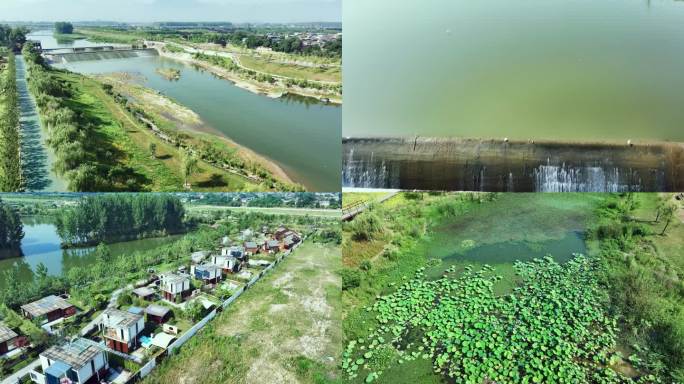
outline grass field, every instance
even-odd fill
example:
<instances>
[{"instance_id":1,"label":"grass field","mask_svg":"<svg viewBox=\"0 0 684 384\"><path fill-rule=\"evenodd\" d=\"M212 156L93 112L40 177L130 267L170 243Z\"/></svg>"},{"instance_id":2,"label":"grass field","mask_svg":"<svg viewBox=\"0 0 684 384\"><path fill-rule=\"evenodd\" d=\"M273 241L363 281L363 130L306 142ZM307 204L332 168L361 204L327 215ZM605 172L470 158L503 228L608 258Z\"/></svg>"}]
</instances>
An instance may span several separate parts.
<instances>
[{"instance_id":1,"label":"grass field","mask_svg":"<svg viewBox=\"0 0 684 384\"><path fill-rule=\"evenodd\" d=\"M255 55L248 55L244 54L239 56L239 61L246 67L261 72L282 76L299 79L330 82L341 82L342 74L341 67L327 67L329 68L299 66L301 65L280 63L272 60L268 57L264 57Z\"/></svg>"},{"instance_id":2,"label":"grass field","mask_svg":"<svg viewBox=\"0 0 684 384\"><path fill-rule=\"evenodd\" d=\"M341 353L342 337L340 326L340 281L335 272L340 266L340 252L338 246L330 244L304 243L290 257L243 295L226 311L214 320L208 327L181 349L180 353L162 363L144 383L208 383L336 383L335 366L340 363L337 359Z\"/></svg>"}]
</instances>

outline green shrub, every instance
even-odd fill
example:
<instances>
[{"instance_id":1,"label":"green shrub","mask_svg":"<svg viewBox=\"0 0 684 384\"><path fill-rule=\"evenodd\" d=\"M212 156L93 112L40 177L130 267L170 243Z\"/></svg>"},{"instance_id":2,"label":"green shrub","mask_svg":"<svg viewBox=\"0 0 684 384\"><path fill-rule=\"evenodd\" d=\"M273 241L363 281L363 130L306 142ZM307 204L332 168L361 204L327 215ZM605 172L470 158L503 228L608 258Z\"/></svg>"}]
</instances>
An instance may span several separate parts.
<instances>
[{"instance_id":1,"label":"green shrub","mask_svg":"<svg viewBox=\"0 0 684 384\"><path fill-rule=\"evenodd\" d=\"M361 281L361 275L359 271L346 268L343 268L339 273L342 279L342 290L347 290L355 288L359 286Z\"/></svg>"}]
</instances>

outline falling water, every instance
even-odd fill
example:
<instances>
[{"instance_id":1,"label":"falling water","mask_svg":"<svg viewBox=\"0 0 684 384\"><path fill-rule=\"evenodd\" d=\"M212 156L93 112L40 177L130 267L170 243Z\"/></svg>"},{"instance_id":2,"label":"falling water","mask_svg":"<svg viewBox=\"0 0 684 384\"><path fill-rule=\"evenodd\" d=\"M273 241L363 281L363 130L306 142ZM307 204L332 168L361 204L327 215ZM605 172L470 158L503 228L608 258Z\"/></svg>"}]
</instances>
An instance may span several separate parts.
<instances>
[{"instance_id":1,"label":"falling water","mask_svg":"<svg viewBox=\"0 0 684 384\"><path fill-rule=\"evenodd\" d=\"M536 192L616 192L637 191L641 190L641 179L634 180L634 176L630 170L624 170L621 172L620 168L612 166L590 166L572 167L568 166L564 163L560 165L552 165L547 160L547 164L538 166L534 171L534 187Z\"/></svg>"},{"instance_id":2,"label":"falling water","mask_svg":"<svg viewBox=\"0 0 684 384\"><path fill-rule=\"evenodd\" d=\"M75 62L90 61L117 59L123 59L141 57L149 57L158 56L158 52L153 49L145 49L143 50L116 50L108 51L86 52L59 54L54 55L54 59L56 62L60 62L64 64Z\"/></svg>"}]
</instances>

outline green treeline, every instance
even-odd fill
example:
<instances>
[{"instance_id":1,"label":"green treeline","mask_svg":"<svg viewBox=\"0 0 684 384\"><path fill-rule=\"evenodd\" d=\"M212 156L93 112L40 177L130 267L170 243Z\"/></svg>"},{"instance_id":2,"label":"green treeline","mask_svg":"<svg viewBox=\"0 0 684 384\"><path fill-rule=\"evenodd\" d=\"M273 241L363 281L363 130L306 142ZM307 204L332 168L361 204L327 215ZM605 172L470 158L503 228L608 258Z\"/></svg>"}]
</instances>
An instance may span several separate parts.
<instances>
[{"instance_id":1,"label":"green treeline","mask_svg":"<svg viewBox=\"0 0 684 384\"><path fill-rule=\"evenodd\" d=\"M56 22L55 25L54 29L55 33L60 34L72 34L74 29L72 24L68 22Z\"/></svg>"},{"instance_id":2,"label":"green treeline","mask_svg":"<svg viewBox=\"0 0 684 384\"><path fill-rule=\"evenodd\" d=\"M127 190L125 191L136 191L140 189L138 180L139 176L130 167L115 163L118 153L111 143L102 139L97 130L102 120L77 107L81 104L73 100L79 91L65 78L67 74L48 67L41 56L31 47L26 45L23 50L29 73L29 87L36 99L42 123L48 132L48 143L56 155L54 171L68 181L68 190L83 192Z\"/></svg>"},{"instance_id":3,"label":"green treeline","mask_svg":"<svg viewBox=\"0 0 684 384\"><path fill-rule=\"evenodd\" d=\"M20 148L21 140L20 136L19 111L19 97L16 82L16 67L14 54L10 51L8 59L7 65L0 78L0 191L5 192L16 192L21 190L21 171Z\"/></svg>"},{"instance_id":4,"label":"green treeline","mask_svg":"<svg viewBox=\"0 0 684 384\"><path fill-rule=\"evenodd\" d=\"M20 254L20 249L21 241L24 237L23 226L19 214L11 207L4 203L0 199L0 257L7 255L15 255Z\"/></svg>"},{"instance_id":5,"label":"green treeline","mask_svg":"<svg viewBox=\"0 0 684 384\"><path fill-rule=\"evenodd\" d=\"M179 233L185 230L184 218L185 210L180 200L174 196L163 194L109 194L105 195L97 195L84 198L79 205L73 208L65 208L57 217L56 225L58 233L67 247L137 239Z\"/></svg>"},{"instance_id":6,"label":"green treeline","mask_svg":"<svg viewBox=\"0 0 684 384\"><path fill-rule=\"evenodd\" d=\"M21 27L13 28L7 25L0 25L0 47L5 47L10 49L14 51L19 51L24 43L26 42L26 34L28 34L28 29Z\"/></svg>"}]
</instances>

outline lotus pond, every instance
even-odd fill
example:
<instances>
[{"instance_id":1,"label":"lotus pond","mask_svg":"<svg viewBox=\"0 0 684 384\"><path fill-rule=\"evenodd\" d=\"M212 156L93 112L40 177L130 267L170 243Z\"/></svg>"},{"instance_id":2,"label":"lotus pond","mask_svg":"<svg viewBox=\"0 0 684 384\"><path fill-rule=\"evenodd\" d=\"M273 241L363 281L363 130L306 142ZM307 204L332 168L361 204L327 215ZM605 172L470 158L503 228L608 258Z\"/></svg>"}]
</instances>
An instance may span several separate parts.
<instances>
[{"instance_id":1,"label":"lotus pond","mask_svg":"<svg viewBox=\"0 0 684 384\"><path fill-rule=\"evenodd\" d=\"M607 298L597 282L594 262L588 257L578 255L562 265L550 257L515 263L515 271L520 279L518 285L508 295L495 295L493 287L502 278L488 264L479 269L468 267L459 273L453 265L438 279L428 279L423 268L396 288L395 292L381 297L365 310L374 314L377 324L366 337L350 341L345 349L342 367L351 379L362 377L367 384L381 377L384 370L420 359L431 361L433 371L456 383L512 382L555 383L614 383L631 382L631 379L608 367L622 362L623 358L616 348L617 320L603 311ZM632 364L640 361L632 354ZM654 378L641 378L651 383Z\"/></svg>"}]
</instances>

